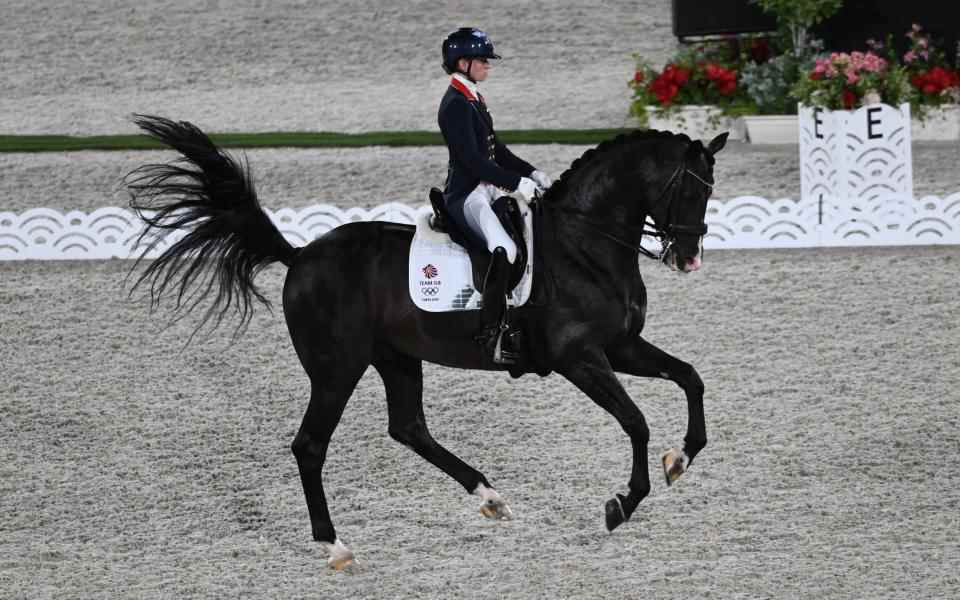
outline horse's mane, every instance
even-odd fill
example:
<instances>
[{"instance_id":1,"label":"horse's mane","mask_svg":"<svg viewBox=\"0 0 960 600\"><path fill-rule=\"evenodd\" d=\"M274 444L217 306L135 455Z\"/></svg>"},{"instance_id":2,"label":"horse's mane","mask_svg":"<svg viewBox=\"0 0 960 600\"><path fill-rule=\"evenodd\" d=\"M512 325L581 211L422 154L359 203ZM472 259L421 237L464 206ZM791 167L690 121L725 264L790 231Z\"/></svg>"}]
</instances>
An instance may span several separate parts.
<instances>
[{"instance_id":1,"label":"horse's mane","mask_svg":"<svg viewBox=\"0 0 960 600\"><path fill-rule=\"evenodd\" d=\"M550 202L554 198L563 194L572 176L588 164L592 164L599 157L607 154L613 150L638 141L678 139L690 144L691 140L686 134L676 134L672 132L653 129L639 129L624 134L620 134L612 139L605 140L595 147L587 150L578 158L573 161L568 169L564 171L543 196L543 202Z\"/></svg>"}]
</instances>

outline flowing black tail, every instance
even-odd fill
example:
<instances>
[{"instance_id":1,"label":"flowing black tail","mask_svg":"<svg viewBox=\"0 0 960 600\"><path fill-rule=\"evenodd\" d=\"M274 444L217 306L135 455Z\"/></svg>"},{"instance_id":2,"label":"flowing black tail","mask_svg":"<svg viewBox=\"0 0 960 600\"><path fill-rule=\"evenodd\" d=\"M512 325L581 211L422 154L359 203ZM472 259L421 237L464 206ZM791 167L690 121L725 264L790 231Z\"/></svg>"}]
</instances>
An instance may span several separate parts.
<instances>
[{"instance_id":1,"label":"flowing black tail","mask_svg":"<svg viewBox=\"0 0 960 600\"><path fill-rule=\"evenodd\" d=\"M130 205L147 224L136 243L149 242L133 268L171 232L182 229L186 234L168 248L146 268L136 281L131 292L149 280L151 303L156 306L169 288L176 291L176 312L188 313L215 291L215 296L197 330L214 317L214 329L233 307L241 314L240 331L251 318L254 298L269 307L270 303L253 283L256 273L277 260L290 267L298 251L285 239L260 206L247 167L216 146L200 129L187 122L176 122L156 116L134 115L134 123L153 137L181 153L181 158L169 164L146 164L129 173L124 180L131 194Z\"/></svg>"}]
</instances>

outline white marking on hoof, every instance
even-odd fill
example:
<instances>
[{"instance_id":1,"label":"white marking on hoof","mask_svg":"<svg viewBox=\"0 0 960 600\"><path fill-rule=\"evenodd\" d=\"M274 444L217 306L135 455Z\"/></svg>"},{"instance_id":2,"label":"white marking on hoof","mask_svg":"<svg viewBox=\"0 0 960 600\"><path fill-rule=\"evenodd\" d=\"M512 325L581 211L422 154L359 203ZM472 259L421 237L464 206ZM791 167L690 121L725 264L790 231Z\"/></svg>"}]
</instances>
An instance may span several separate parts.
<instances>
[{"instance_id":1,"label":"white marking on hoof","mask_svg":"<svg viewBox=\"0 0 960 600\"><path fill-rule=\"evenodd\" d=\"M495 520L510 520L514 517L512 511L500 495L493 488L487 488L484 484L480 483L474 491L473 494L480 496L482 500L480 508L480 512L487 518Z\"/></svg>"},{"instance_id":2,"label":"white marking on hoof","mask_svg":"<svg viewBox=\"0 0 960 600\"><path fill-rule=\"evenodd\" d=\"M353 552L346 547L338 538L333 544L322 542L321 545L327 552L329 556L328 561L328 566L339 571L344 569L356 563Z\"/></svg>"},{"instance_id":3,"label":"white marking on hoof","mask_svg":"<svg viewBox=\"0 0 960 600\"><path fill-rule=\"evenodd\" d=\"M682 476L686 471L690 460L684 452L673 449L669 449L662 454L661 459L667 485L670 486Z\"/></svg>"}]
</instances>

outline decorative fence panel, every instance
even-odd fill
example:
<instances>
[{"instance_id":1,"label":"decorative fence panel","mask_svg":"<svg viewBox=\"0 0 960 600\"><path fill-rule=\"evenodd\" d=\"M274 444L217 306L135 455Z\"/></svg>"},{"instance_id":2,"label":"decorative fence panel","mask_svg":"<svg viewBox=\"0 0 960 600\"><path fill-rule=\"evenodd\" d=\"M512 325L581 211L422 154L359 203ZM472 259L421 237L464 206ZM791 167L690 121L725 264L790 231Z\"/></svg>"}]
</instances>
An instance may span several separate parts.
<instances>
[{"instance_id":1,"label":"decorative fence panel","mask_svg":"<svg viewBox=\"0 0 960 600\"><path fill-rule=\"evenodd\" d=\"M801 200L806 201L822 199L832 202L843 202L854 207L889 195L912 196L913 189L910 104L903 104L897 108L883 104L876 104L853 111L832 111L800 106L798 112L801 183Z\"/></svg>"},{"instance_id":2,"label":"decorative fence panel","mask_svg":"<svg viewBox=\"0 0 960 600\"><path fill-rule=\"evenodd\" d=\"M795 201L789 199L769 200L759 197L741 197L726 201L710 200L705 218L710 230L703 243L709 249L760 248L790 248L828 246L858 246L960 244L960 192L943 198L932 196L916 199L901 195L878 196L853 206L826 199ZM132 211L108 206L89 213L74 210L64 214L48 208L30 209L20 214L0 211L0 260L119 259L135 258L149 243L137 246L142 224ZM339 225L351 222L377 220L413 224L418 211L428 208L390 202L370 209L356 208L343 209L327 205L317 205L299 209L285 208L267 213L293 245L301 246ZM155 257L183 234L176 231L150 248L147 257ZM656 241L649 240L649 247L656 250Z\"/></svg>"}]
</instances>

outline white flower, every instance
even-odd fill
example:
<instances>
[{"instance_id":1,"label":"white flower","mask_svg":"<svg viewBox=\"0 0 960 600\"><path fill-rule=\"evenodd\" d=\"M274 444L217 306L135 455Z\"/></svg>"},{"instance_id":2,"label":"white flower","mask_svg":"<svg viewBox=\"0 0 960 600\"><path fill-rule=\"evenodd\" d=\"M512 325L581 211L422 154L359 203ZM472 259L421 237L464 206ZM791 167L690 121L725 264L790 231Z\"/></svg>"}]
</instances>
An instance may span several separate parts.
<instances>
[{"instance_id":1,"label":"white flower","mask_svg":"<svg viewBox=\"0 0 960 600\"><path fill-rule=\"evenodd\" d=\"M862 106L867 106L881 103L882 99L879 93L874 90L868 90L864 95L862 102Z\"/></svg>"}]
</instances>

